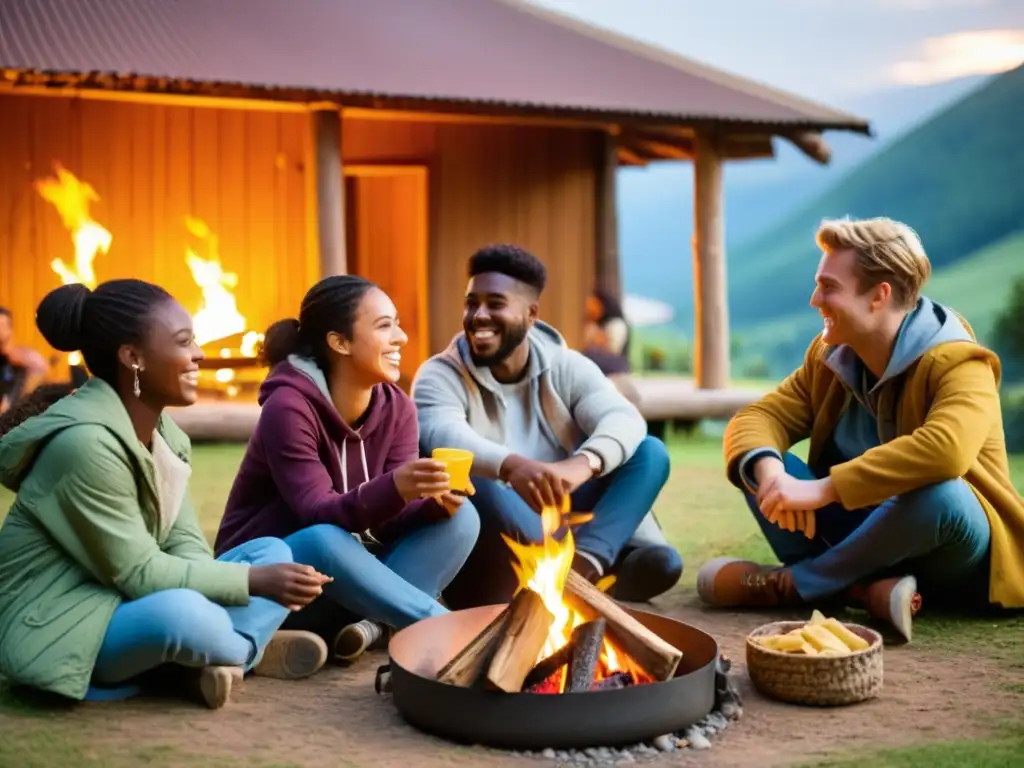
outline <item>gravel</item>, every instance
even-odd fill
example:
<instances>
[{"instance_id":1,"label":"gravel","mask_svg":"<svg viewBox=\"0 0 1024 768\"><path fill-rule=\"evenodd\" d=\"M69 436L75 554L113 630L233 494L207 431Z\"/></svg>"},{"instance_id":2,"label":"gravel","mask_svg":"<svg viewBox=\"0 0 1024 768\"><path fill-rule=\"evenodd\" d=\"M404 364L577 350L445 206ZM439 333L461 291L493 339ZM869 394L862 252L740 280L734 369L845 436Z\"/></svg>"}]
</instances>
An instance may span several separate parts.
<instances>
[{"instance_id":1,"label":"gravel","mask_svg":"<svg viewBox=\"0 0 1024 768\"><path fill-rule=\"evenodd\" d=\"M714 709L702 720L678 732L659 735L644 742L624 747L591 747L579 750L553 750L514 752L518 756L553 761L556 765L577 766L602 766L621 765L658 760L668 754L686 749L704 750L713 748L712 738L716 738L743 715L742 703L737 690L729 676L730 663L726 660L720 659L716 676L716 692Z\"/></svg>"}]
</instances>

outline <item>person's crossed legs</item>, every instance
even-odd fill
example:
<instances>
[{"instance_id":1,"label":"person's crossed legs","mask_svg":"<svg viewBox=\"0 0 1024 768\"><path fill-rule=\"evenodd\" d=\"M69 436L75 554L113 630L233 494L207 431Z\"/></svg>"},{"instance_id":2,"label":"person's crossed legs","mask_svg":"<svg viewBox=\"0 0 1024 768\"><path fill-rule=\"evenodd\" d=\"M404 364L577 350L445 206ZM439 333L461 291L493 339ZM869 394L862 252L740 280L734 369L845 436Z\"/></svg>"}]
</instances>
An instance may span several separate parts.
<instances>
[{"instance_id":1,"label":"person's crossed legs","mask_svg":"<svg viewBox=\"0 0 1024 768\"><path fill-rule=\"evenodd\" d=\"M593 519L575 529L574 536L577 553L573 567L594 582L603 574L617 573L616 596L625 599L645 599L666 590L677 582L682 570L681 559L672 547L654 544L633 550L622 557L623 550L653 505L669 474L669 458L663 443L649 436L641 444L632 457L614 472L587 482L572 495L572 510L579 512L593 512ZM513 489L498 481L473 477L475 492L474 501L480 514L481 531L477 544L465 565L444 593L447 604L454 609L509 602L518 586L517 578L511 566L511 553L501 534L522 542L541 543L543 536L540 517ZM619 595L618 589L626 588L628 596Z\"/></svg>"},{"instance_id":2,"label":"person's crossed legs","mask_svg":"<svg viewBox=\"0 0 1024 768\"><path fill-rule=\"evenodd\" d=\"M966 482L959 478L923 487L887 500L873 509L847 510L837 503L816 511L816 537L808 540L803 533L784 530L763 518L753 493L743 492L749 507L782 567L774 568L731 558L716 558L703 566L698 576L698 589L705 602L726 607L758 607L812 603L847 594L893 624L909 638L911 614L915 611L916 592L939 596L951 590L970 593L973 581L986 579L991 530L981 503ZM784 462L787 473L801 479L815 479L814 473L797 457L787 452ZM872 605L871 583L885 588L877 590L881 604Z\"/></svg>"},{"instance_id":3,"label":"person's crossed legs","mask_svg":"<svg viewBox=\"0 0 1024 768\"><path fill-rule=\"evenodd\" d=\"M209 706L222 706L230 691L232 674L227 668L236 668L243 674L261 663L275 633L289 614L289 609L268 598L251 597L247 605L227 608L213 602L195 590L179 588L159 591L135 600L123 602L115 611L110 621L94 667L93 683L86 698L90 700L121 699L139 694L143 687L135 682L138 677L167 663L202 670L199 681L201 692ZM258 566L294 562L289 546L279 539L266 537L249 541L223 554L218 560ZM295 678L311 673L322 664L325 650L313 643L285 643L281 655L299 652L301 663L276 664L276 677Z\"/></svg>"},{"instance_id":4,"label":"person's crossed legs","mask_svg":"<svg viewBox=\"0 0 1024 768\"><path fill-rule=\"evenodd\" d=\"M324 586L324 594L305 609L289 618L285 626L311 630L324 637L336 658L352 660L383 638L384 624L399 630L417 621L447 612L437 599L462 566L476 542L480 527L479 518L472 502L467 498L451 518L417 527L388 544L377 556L346 530L329 524L311 526L288 536L285 540L291 547L297 562L309 565L335 580Z\"/></svg>"}]
</instances>

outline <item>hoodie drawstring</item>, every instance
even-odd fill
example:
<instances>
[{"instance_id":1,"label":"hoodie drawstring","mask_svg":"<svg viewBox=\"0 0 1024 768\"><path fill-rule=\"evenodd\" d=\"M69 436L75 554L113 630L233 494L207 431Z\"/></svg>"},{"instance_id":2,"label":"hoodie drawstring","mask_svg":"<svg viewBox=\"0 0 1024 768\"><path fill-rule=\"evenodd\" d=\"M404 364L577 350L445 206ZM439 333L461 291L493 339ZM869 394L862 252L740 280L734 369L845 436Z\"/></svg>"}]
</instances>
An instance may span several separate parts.
<instances>
[{"instance_id":1,"label":"hoodie drawstring","mask_svg":"<svg viewBox=\"0 0 1024 768\"><path fill-rule=\"evenodd\" d=\"M343 485L343 493L347 493L349 489L347 465L347 438L343 439L339 460L340 462ZM363 472L363 478L359 484L360 486L369 480L368 465L364 442L361 437L357 436L359 441L361 461Z\"/></svg>"}]
</instances>

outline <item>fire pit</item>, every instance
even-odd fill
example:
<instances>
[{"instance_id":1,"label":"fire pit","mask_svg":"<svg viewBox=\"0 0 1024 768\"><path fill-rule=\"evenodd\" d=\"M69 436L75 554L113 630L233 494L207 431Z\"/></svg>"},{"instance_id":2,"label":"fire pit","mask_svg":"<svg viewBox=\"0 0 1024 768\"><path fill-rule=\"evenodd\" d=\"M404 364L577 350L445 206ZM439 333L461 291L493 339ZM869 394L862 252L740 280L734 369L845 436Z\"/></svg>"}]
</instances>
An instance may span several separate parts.
<instances>
[{"instance_id":1,"label":"fire pit","mask_svg":"<svg viewBox=\"0 0 1024 768\"><path fill-rule=\"evenodd\" d=\"M574 514L546 507L541 514L543 537L541 543L522 543L506 537L520 585L510 604L459 611L421 621L399 632L390 643L392 693L398 710L413 726L457 740L517 749L597 747L623 744L683 729L707 715L714 706L718 645L712 637L688 625L654 614L627 609L571 569L575 548L571 526L593 518L590 513Z\"/></svg>"},{"instance_id":2,"label":"fire pit","mask_svg":"<svg viewBox=\"0 0 1024 768\"><path fill-rule=\"evenodd\" d=\"M517 750L570 749L631 744L663 734L682 730L706 717L715 704L715 673L719 650L714 638L693 626L659 615L623 607L622 611L663 640L684 652L671 677L663 682L634 683L620 688L558 693L507 692L480 685L465 687L437 680L439 672L510 607L498 605L465 610L423 620L397 633L389 645L392 693L395 706L406 721L421 730L459 742Z\"/></svg>"}]
</instances>

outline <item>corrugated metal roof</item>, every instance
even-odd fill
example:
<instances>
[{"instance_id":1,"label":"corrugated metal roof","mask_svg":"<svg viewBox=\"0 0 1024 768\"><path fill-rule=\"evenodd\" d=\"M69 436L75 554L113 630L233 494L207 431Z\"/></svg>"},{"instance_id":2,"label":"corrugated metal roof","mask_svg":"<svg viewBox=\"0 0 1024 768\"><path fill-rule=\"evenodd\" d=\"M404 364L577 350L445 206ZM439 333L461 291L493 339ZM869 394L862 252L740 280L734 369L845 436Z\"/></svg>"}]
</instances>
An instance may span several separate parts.
<instances>
[{"instance_id":1,"label":"corrugated metal roof","mask_svg":"<svg viewBox=\"0 0 1024 768\"><path fill-rule=\"evenodd\" d=\"M58 73L110 73L275 89L300 89L336 94L479 103L625 115L674 121L723 120L867 131L863 119L722 72L668 52L514 0L4 0L0 5L0 68Z\"/></svg>"}]
</instances>

